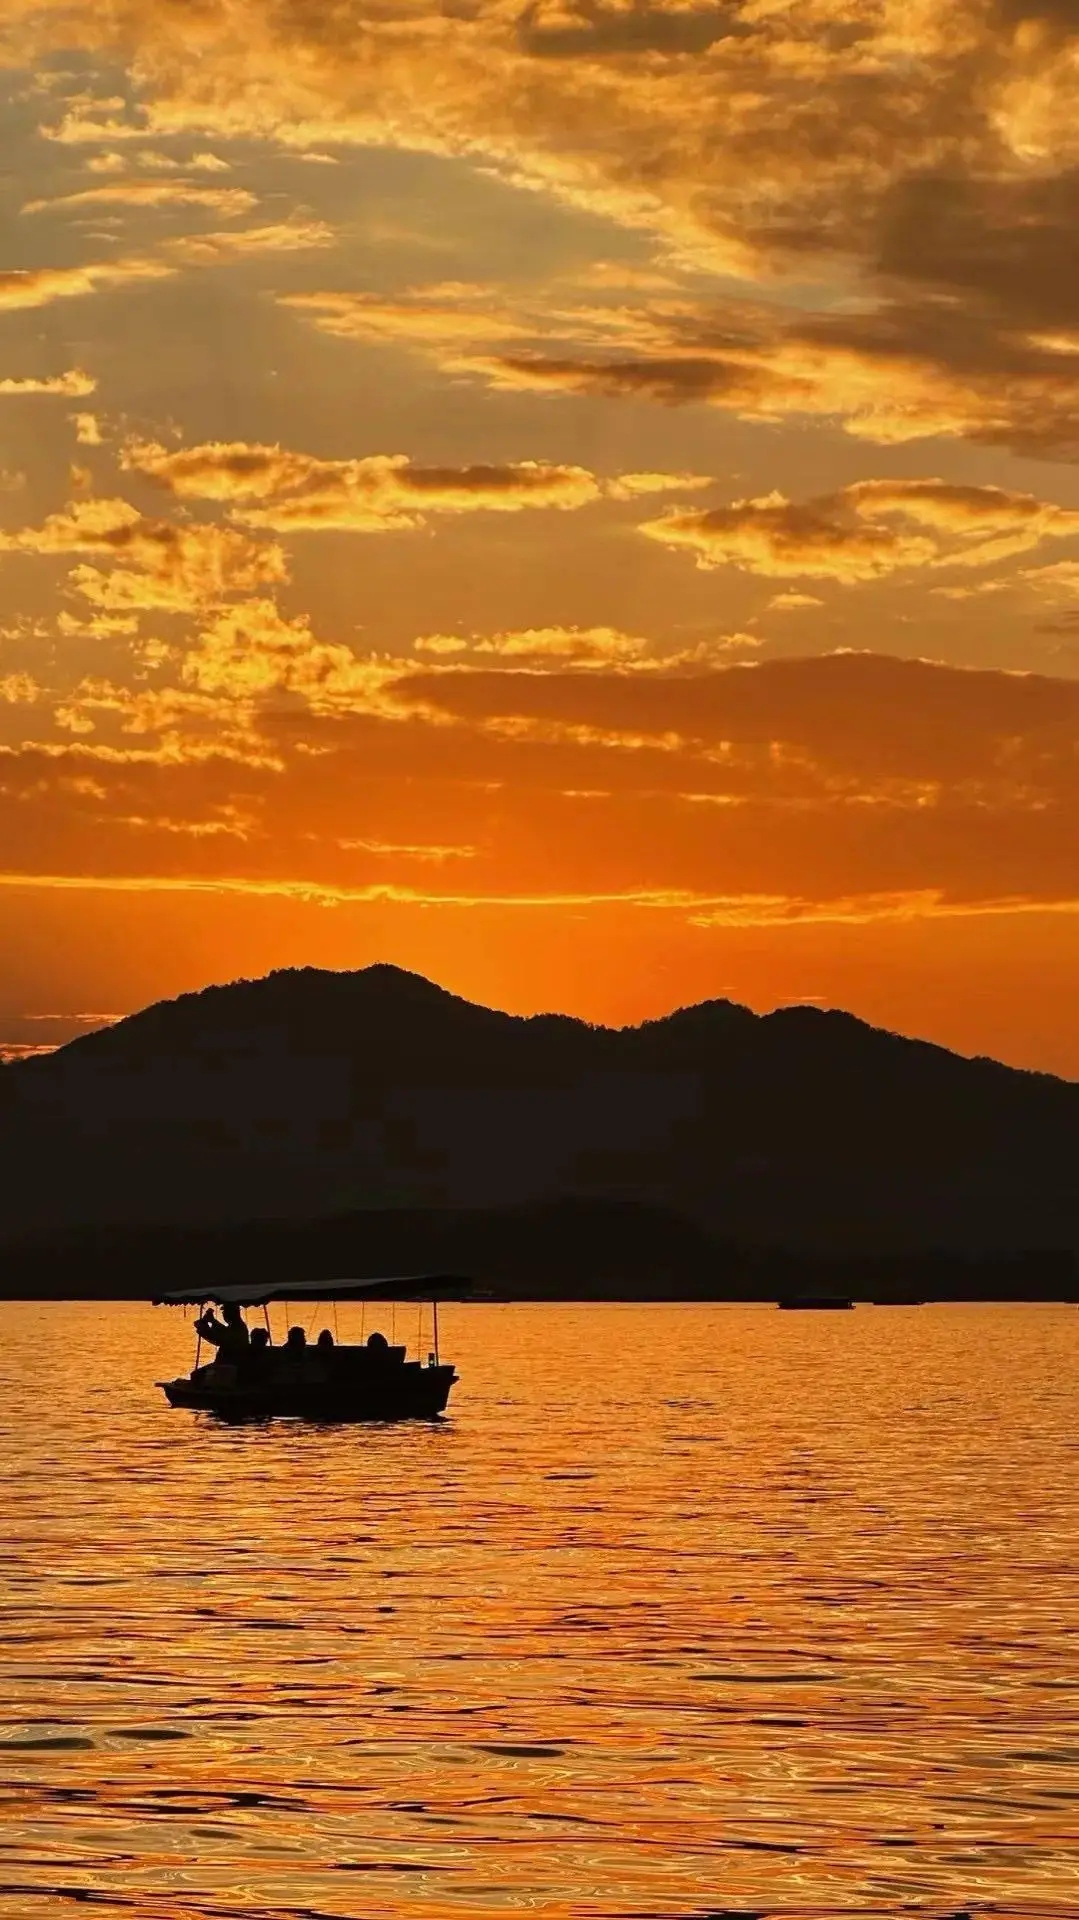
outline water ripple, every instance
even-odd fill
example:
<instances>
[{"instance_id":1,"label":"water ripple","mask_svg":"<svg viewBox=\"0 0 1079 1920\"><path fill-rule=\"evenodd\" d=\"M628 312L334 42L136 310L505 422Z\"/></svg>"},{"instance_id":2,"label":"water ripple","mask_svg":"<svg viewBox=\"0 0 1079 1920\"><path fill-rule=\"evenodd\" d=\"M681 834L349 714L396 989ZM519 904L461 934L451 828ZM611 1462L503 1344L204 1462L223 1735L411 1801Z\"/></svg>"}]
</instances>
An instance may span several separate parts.
<instances>
[{"instance_id":1,"label":"water ripple","mask_svg":"<svg viewBox=\"0 0 1079 1920\"><path fill-rule=\"evenodd\" d=\"M167 1411L151 1383L187 1362L183 1322L144 1307L0 1306L0 1429L7 1465L0 1591L0 1917L83 1909L160 1920L350 1920L469 1920L486 1913L550 1920L961 1920L1064 1920L1079 1915L1079 1519L1079 1315L1067 1309L862 1310L835 1320L748 1310L478 1307L446 1311L445 1344L463 1373L451 1420L436 1428L310 1429L281 1422L241 1430Z\"/></svg>"}]
</instances>

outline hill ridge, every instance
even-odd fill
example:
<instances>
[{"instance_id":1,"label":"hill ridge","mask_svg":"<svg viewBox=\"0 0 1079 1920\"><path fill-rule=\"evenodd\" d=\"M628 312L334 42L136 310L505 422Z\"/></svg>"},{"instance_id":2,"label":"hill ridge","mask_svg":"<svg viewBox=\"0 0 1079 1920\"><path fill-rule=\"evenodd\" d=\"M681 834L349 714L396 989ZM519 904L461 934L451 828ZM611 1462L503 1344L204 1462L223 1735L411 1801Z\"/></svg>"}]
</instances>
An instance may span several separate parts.
<instances>
[{"instance_id":1,"label":"hill ridge","mask_svg":"<svg viewBox=\"0 0 1079 1920\"><path fill-rule=\"evenodd\" d=\"M992 1248L1079 1246L1079 1084L956 1053L808 1003L759 1014L728 999L704 1000L632 1026L606 1027L559 1014L517 1015L465 999L419 974L383 963L363 970L285 969L158 1002L49 1056L10 1064L0 1073L0 1240L52 1227L170 1221L177 1225L284 1216L308 1219L360 1209L502 1208L561 1193L599 1200L640 1199L739 1241L830 1249L917 1246Z\"/></svg>"},{"instance_id":2,"label":"hill ridge","mask_svg":"<svg viewBox=\"0 0 1079 1920\"><path fill-rule=\"evenodd\" d=\"M275 968L260 976L239 976L148 1003L106 1026L76 1035L53 1052L1 1063L16 1069L38 1069L77 1049L84 1058L87 1045L145 1029L145 1023L200 1007L222 1004L226 1000L282 985L369 984L400 994L402 989L433 1006L478 1014L520 1028L553 1025L589 1034L620 1035L651 1034L719 1013L762 1026L828 1025L925 1050L971 1066L985 1066L1029 1080L1079 1086L1053 1073L1011 1065L986 1054L968 1055L931 1040L877 1024L842 1008L795 1001L761 1012L723 995L682 1003L667 1012L620 1025L596 1022L553 1008L522 1014L491 1006L449 989L422 973L387 962L375 962L359 969L334 969L309 966Z\"/></svg>"}]
</instances>

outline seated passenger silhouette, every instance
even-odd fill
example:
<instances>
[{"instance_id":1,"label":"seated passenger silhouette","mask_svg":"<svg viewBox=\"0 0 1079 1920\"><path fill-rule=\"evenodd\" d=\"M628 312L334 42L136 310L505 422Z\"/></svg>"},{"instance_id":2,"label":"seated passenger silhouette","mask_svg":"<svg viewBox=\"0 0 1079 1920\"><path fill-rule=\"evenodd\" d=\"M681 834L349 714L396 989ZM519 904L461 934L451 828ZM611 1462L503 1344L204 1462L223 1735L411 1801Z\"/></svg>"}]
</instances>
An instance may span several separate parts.
<instances>
[{"instance_id":1,"label":"seated passenger silhouette","mask_svg":"<svg viewBox=\"0 0 1079 1920\"><path fill-rule=\"evenodd\" d=\"M195 1325L202 1338L218 1349L218 1355L221 1360L237 1363L245 1357L249 1349L249 1333L239 1305L234 1301L226 1301L222 1310L222 1319L218 1320L212 1311L203 1314Z\"/></svg>"},{"instance_id":2,"label":"seated passenger silhouette","mask_svg":"<svg viewBox=\"0 0 1079 1920\"><path fill-rule=\"evenodd\" d=\"M248 1371L261 1371L265 1369L270 1350L270 1335L265 1327L258 1327L250 1331L249 1350L244 1364Z\"/></svg>"},{"instance_id":3,"label":"seated passenger silhouette","mask_svg":"<svg viewBox=\"0 0 1079 1920\"><path fill-rule=\"evenodd\" d=\"M319 1334L316 1344L318 1349L325 1353L334 1349L335 1345L333 1333L328 1329L323 1329Z\"/></svg>"},{"instance_id":4,"label":"seated passenger silhouette","mask_svg":"<svg viewBox=\"0 0 1079 1920\"><path fill-rule=\"evenodd\" d=\"M307 1343L305 1329L300 1326L293 1326L288 1331L286 1343L286 1350L295 1357L305 1352Z\"/></svg>"},{"instance_id":5,"label":"seated passenger silhouette","mask_svg":"<svg viewBox=\"0 0 1079 1920\"><path fill-rule=\"evenodd\" d=\"M389 1343L386 1338L381 1332L375 1331L366 1340L366 1351L371 1361L377 1364L385 1362L389 1354Z\"/></svg>"}]
</instances>

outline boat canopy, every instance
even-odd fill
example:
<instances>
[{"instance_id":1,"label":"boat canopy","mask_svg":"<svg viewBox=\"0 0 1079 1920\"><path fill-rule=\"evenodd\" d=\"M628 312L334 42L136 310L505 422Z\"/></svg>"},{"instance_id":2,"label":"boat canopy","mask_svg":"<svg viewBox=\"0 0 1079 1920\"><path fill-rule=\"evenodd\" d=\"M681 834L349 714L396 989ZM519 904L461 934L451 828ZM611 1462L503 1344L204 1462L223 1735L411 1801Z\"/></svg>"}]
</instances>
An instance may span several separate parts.
<instances>
[{"instance_id":1,"label":"boat canopy","mask_svg":"<svg viewBox=\"0 0 1079 1920\"><path fill-rule=\"evenodd\" d=\"M207 1280L197 1286L153 1295L153 1305L180 1306L235 1303L241 1306L261 1306L280 1301L346 1301L350 1299L432 1299L442 1295L458 1296L471 1291L472 1283L463 1276L439 1274L365 1279L267 1281L223 1284Z\"/></svg>"}]
</instances>

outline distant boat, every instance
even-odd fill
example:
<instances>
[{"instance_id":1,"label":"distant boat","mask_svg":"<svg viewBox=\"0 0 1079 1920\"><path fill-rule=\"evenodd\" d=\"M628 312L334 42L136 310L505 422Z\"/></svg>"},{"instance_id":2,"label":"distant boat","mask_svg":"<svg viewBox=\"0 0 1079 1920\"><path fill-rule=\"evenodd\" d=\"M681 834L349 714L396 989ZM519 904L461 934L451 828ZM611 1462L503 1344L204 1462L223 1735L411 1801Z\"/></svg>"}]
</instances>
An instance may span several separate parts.
<instances>
[{"instance_id":1,"label":"distant boat","mask_svg":"<svg viewBox=\"0 0 1079 1920\"><path fill-rule=\"evenodd\" d=\"M854 1306L854 1300L849 1296L833 1295L800 1294L783 1296L776 1302L781 1310L851 1310Z\"/></svg>"},{"instance_id":2,"label":"distant boat","mask_svg":"<svg viewBox=\"0 0 1079 1920\"><path fill-rule=\"evenodd\" d=\"M196 1361L190 1374L158 1383L171 1406L209 1412L232 1420L279 1417L348 1422L438 1418L444 1412L458 1375L454 1367L441 1361L438 1342L438 1297L469 1293L469 1282L456 1276L414 1276L387 1280L299 1281L280 1283L199 1286L156 1296L153 1305L198 1306ZM391 1345L381 1333L372 1333L363 1344L336 1344L328 1330L309 1344L302 1329L292 1329L283 1345L272 1344L267 1310L265 1328L245 1329L243 1310L283 1302L355 1301L431 1300L433 1312L432 1352L409 1360L406 1346ZM204 1337L218 1347L218 1355L208 1364L199 1364ZM223 1307L227 1319L220 1322L205 1312L210 1305ZM228 1329L240 1326L238 1338Z\"/></svg>"}]
</instances>

